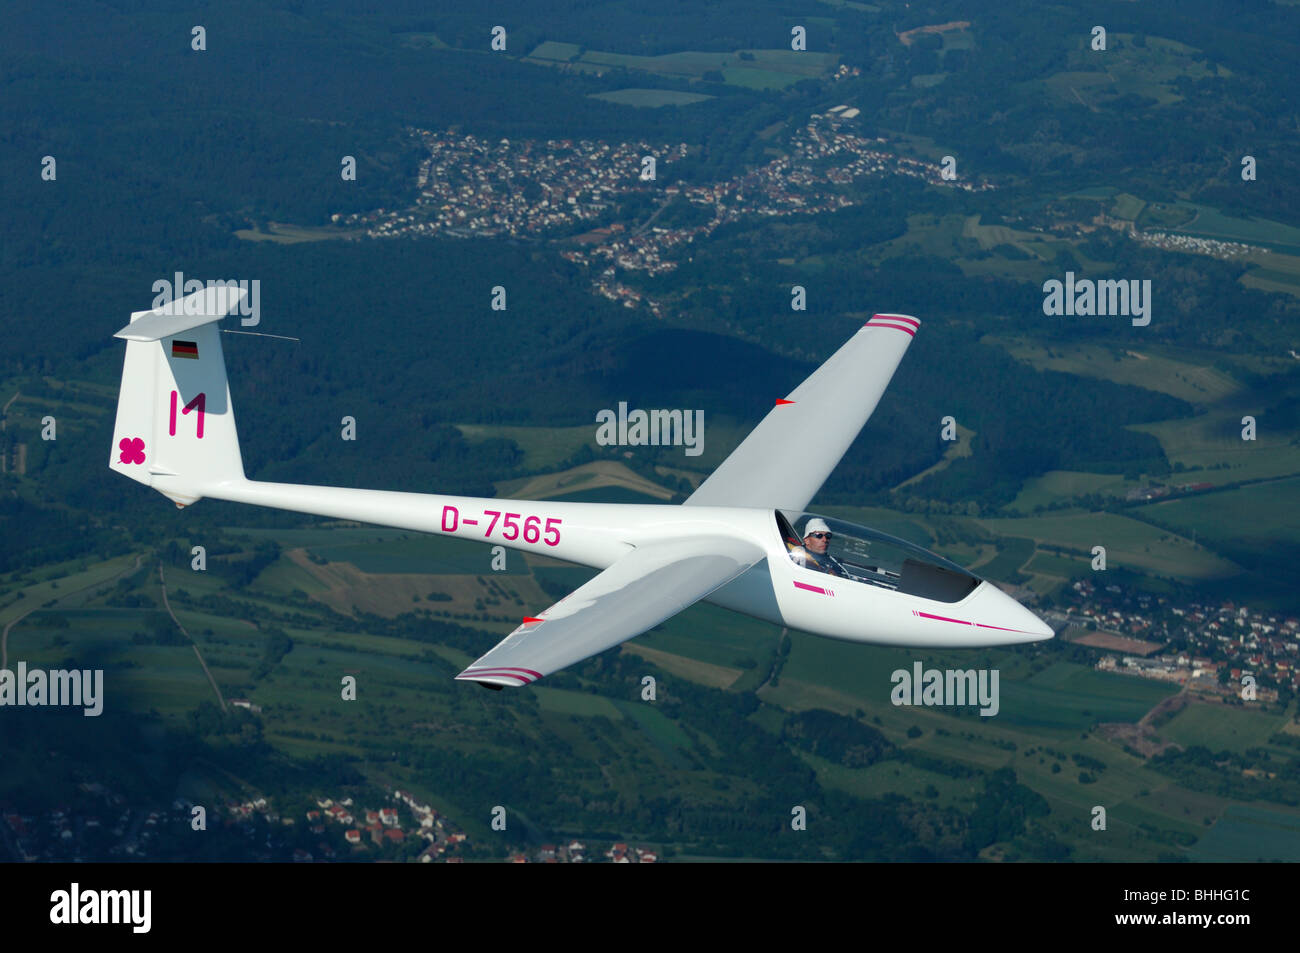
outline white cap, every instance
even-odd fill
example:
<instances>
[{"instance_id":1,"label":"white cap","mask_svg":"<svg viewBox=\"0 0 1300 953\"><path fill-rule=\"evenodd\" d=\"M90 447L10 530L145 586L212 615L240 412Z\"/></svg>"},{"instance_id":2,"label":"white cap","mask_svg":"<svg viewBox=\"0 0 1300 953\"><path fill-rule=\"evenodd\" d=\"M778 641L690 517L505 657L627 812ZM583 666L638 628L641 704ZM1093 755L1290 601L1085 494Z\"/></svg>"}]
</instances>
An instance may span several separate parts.
<instances>
[{"instance_id":1,"label":"white cap","mask_svg":"<svg viewBox=\"0 0 1300 953\"><path fill-rule=\"evenodd\" d=\"M808 521L804 529L803 534L805 538L814 532L822 532L831 533L830 528L822 518L813 518Z\"/></svg>"}]
</instances>

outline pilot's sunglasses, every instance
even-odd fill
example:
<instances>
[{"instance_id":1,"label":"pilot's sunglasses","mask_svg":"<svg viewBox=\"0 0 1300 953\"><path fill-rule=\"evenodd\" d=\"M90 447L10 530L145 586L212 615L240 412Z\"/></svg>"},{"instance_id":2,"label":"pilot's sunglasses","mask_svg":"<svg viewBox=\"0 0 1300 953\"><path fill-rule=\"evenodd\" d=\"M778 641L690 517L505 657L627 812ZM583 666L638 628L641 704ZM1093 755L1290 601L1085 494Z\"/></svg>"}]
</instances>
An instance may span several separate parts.
<instances>
[{"instance_id":1,"label":"pilot's sunglasses","mask_svg":"<svg viewBox=\"0 0 1300 953\"><path fill-rule=\"evenodd\" d=\"M821 539L832 539L832 533L822 533L818 532L816 533L807 534L810 538Z\"/></svg>"}]
</instances>

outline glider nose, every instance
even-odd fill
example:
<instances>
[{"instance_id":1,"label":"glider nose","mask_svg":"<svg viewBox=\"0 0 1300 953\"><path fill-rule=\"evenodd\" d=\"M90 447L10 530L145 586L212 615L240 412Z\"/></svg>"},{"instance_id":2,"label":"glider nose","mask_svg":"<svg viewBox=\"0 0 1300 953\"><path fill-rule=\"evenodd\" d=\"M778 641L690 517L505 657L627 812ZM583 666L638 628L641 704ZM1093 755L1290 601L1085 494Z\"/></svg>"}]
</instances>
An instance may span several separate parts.
<instances>
[{"instance_id":1,"label":"glider nose","mask_svg":"<svg viewBox=\"0 0 1300 953\"><path fill-rule=\"evenodd\" d=\"M1054 637L1054 631L1046 622L1009 595L999 590L1005 602L1003 608L1008 619L1007 627L1012 628L1031 636L1027 641L1042 641Z\"/></svg>"},{"instance_id":2,"label":"glider nose","mask_svg":"<svg viewBox=\"0 0 1300 953\"><path fill-rule=\"evenodd\" d=\"M1054 637L1054 632L1049 625L1015 599L990 582L985 581L983 594L978 591L970 609L974 617L974 623L986 636L996 632L1003 632L1008 642L1019 643L1042 641Z\"/></svg>"},{"instance_id":3,"label":"glider nose","mask_svg":"<svg viewBox=\"0 0 1300 953\"><path fill-rule=\"evenodd\" d=\"M1036 637L1033 641L1042 641L1054 637L1054 631L1048 623L1027 610L1025 610L1031 618L1031 622L1028 628L1029 631L1036 631Z\"/></svg>"}]
</instances>

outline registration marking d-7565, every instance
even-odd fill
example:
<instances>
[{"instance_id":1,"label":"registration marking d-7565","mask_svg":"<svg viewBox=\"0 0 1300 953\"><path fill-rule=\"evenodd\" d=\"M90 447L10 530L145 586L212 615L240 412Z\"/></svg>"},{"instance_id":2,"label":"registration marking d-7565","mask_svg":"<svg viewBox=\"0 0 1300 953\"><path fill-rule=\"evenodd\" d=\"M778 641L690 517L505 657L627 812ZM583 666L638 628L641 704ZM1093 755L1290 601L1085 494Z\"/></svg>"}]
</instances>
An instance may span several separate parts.
<instances>
[{"instance_id":1,"label":"registration marking d-7565","mask_svg":"<svg viewBox=\"0 0 1300 953\"><path fill-rule=\"evenodd\" d=\"M508 541L521 540L526 543L534 544L540 542L552 547L557 546L560 541L561 518L543 518L535 515L524 518L522 514L490 510L483 510L482 519L489 521L483 537L491 538L495 530L500 527L499 536ZM461 523L478 526L480 520L461 517L458 508L449 505L443 507L442 528L443 532L455 532Z\"/></svg>"}]
</instances>

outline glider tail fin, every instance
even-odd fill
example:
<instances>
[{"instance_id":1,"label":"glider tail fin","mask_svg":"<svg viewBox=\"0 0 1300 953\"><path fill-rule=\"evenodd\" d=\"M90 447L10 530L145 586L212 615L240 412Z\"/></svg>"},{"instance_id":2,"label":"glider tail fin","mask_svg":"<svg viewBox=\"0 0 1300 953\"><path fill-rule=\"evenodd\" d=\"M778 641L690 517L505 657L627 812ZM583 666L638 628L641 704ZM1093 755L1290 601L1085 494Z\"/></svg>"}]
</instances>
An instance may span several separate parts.
<instances>
[{"instance_id":1,"label":"glider tail fin","mask_svg":"<svg viewBox=\"0 0 1300 953\"><path fill-rule=\"evenodd\" d=\"M127 341L109 468L160 491L180 507L204 497L206 489L245 481L217 322L236 308L246 292L238 288L218 284L187 296L156 310L132 313L131 323L114 335Z\"/></svg>"}]
</instances>

